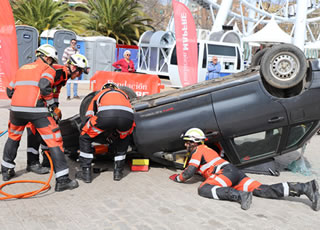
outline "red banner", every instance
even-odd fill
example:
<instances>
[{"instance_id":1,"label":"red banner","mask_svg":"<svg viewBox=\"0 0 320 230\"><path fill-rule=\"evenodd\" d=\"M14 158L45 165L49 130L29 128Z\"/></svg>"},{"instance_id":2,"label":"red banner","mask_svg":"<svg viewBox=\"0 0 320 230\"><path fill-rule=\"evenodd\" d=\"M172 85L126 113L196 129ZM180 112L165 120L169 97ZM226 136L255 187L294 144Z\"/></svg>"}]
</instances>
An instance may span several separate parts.
<instances>
[{"instance_id":1,"label":"red banner","mask_svg":"<svg viewBox=\"0 0 320 230\"><path fill-rule=\"evenodd\" d=\"M180 79L182 85L185 86L197 83L198 79L198 61L197 40L197 36L196 27L194 22L193 17L189 9L182 3L173 0L174 20L175 26L176 46L177 60Z\"/></svg>"},{"instance_id":2,"label":"red banner","mask_svg":"<svg viewBox=\"0 0 320 230\"><path fill-rule=\"evenodd\" d=\"M18 70L18 51L15 24L12 12L11 7L8 0L0 0L0 7L1 11L0 16L0 99L7 99L6 92L6 88L10 82L14 78L17 68Z\"/></svg>"},{"instance_id":3,"label":"red banner","mask_svg":"<svg viewBox=\"0 0 320 230\"><path fill-rule=\"evenodd\" d=\"M120 72L98 71L94 75L90 80L90 84L93 91L97 91L101 89L104 84L108 82L113 82L121 86L125 86L131 88L138 96L142 96L152 94L159 93L161 88L164 88L158 76L157 75L145 74L130 73Z\"/></svg>"}]
</instances>

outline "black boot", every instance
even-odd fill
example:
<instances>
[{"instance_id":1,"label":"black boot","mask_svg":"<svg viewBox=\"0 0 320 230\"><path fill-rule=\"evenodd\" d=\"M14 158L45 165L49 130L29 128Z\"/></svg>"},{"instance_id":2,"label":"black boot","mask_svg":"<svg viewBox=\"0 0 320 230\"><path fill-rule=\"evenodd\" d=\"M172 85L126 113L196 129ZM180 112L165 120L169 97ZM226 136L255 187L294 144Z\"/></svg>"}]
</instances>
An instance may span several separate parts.
<instances>
[{"instance_id":1,"label":"black boot","mask_svg":"<svg viewBox=\"0 0 320 230\"><path fill-rule=\"evenodd\" d=\"M249 209L252 202L252 192L249 192L239 191L240 199L241 208L244 210L248 210Z\"/></svg>"},{"instance_id":2,"label":"black boot","mask_svg":"<svg viewBox=\"0 0 320 230\"><path fill-rule=\"evenodd\" d=\"M241 208L244 210L248 210L249 209L252 202L252 192L249 192L239 191L229 187L221 187L216 190L217 195L220 200L226 200L235 201L241 204Z\"/></svg>"},{"instance_id":3,"label":"black boot","mask_svg":"<svg viewBox=\"0 0 320 230\"><path fill-rule=\"evenodd\" d=\"M79 179L83 180L86 183L91 183L92 181L92 176L91 167L83 167L81 171L76 172L76 178Z\"/></svg>"},{"instance_id":4,"label":"black boot","mask_svg":"<svg viewBox=\"0 0 320 230\"><path fill-rule=\"evenodd\" d=\"M120 161L115 161L114 164L114 171L113 178L115 181L119 181L121 180L123 176L123 172L125 161L126 160L118 160Z\"/></svg>"},{"instance_id":5,"label":"black boot","mask_svg":"<svg viewBox=\"0 0 320 230\"><path fill-rule=\"evenodd\" d=\"M15 176L15 172L14 168L6 168L6 167L2 165L1 167L2 177L3 181L8 181L14 177Z\"/></svg>"},{"instance_id":6,"label":"black boot","mask_svg":"<svg viewBox=\"0 0 320 230\"><path fill-rule=\"evenodd\" d=\"M77 181L76 180L72 180L67 176L69 175L64 175L66 176L62 176L56 179L55 191L58 192L60 192L66 190L71 190L77 188L79 185Z\"/></svg>"},{"instance_id":7,"label":"black boot","mask_svg":"<svg viewBox=\"0 0 320 230\"><path fill-rule=\"evenodd\" d=\"M37 174L45 174L49 173L50 169L49 171L49 168L41 166L40 163L35 163L37 164L27 165L26 171L27 170L29 172L33 172Z\"/></svg>"},{"instance_id":8,"label":"black boot","mask_svg":"<svg viewBox=\"0 0 320 230\"><path fill-rule=\"evenodd\" d=\"M312 203L312 209L316 211L319 211L320 209L320 201L319 186L316 180L312 180L312 181L305 183L288 183L289 187L289 195L291 196L295 196L306 195Z\"/></svg>"},{"instance_id":9,"label":"black boot","mask_svg":"<svg viewBox=\"0 0 320 230\"><path fill-rule=\"evenodd\" d=\"M312 180L312 181L305 183L305 191L304 193L309 199L312 203L312 209L316 211L319 211L320 209L320 201L319 186L316 180Z\"/></svg>"}]
</instances>

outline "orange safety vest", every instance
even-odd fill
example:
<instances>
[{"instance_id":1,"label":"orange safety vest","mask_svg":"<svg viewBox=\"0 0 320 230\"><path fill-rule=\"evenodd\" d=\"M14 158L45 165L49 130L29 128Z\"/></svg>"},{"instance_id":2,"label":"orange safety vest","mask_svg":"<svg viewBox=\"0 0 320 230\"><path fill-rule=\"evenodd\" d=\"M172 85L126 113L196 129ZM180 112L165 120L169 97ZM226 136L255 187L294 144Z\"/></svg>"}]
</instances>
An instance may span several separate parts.
<instances>
[{"instance_id":1,"label":"orange safety vest","mask_svg":"<svg viewBox=\"0 0 320 230\"><path fill-rule=\"evenodd\" d=\"M12 86L14 90L14 93L12 97L11 106L11 111L28 112L48 112L47 106L53 104L53 99L52 86L54 82L55 74L55 70L47 64L40 59L32 63L24 65L18 70L16 74L15 79L10 86ZM41 78L47 79L50 83L47 87L49 92L52 92L47 95L42 95L39 86L39 82ZM37 107L37 102L41 99L45 102L45 106L41 107Z\"/></svg>"},{"instance_id":2,"label":"orange safety vest","mask_svg":"<svg viewBox=\"0 0 320 230\"><path fill-rule=\"evenodd\" d=\"M102 111L115 110L121 110L133 113L133 110L128 97L125 92L119 89L105 89L101 91L94 97L89 105L88 109L86 113L86 116L92 117L93 116L97 113ZM95 108L96 106L96 110L95 112Z\"/></svg>"},{"instance_id":3,"label":"orange safety vest","mask_svg":"<svg viewBox=\"0 0 320 230\"><path fill-rule=\"evenodd\" d=\"M196 150L195 153L193 153L191 158L189 162L189 165L196 166L194 167L198 168L198 172L206 178L206 179L216 171L220 171L219 170L215 170L215 167L218 167L229 163L229 162L220 157L217 152L205 145L199 145Z\"/></svg>"}]
</instances>

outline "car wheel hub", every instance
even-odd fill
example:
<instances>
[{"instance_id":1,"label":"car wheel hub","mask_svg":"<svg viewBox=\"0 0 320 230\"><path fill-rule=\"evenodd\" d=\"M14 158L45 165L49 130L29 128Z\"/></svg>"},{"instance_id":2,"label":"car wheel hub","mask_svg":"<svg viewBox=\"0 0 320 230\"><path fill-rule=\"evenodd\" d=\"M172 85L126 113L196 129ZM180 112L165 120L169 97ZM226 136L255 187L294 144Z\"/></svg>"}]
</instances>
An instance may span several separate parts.
<instances>
[{"instance_id":1,"label":"car wheel hub","mask_svg":"<svg viewBox=\"0 0 320 230\"><path fill-rule=\"evenodd\" d=\"M274 57L271 62L270 69L272 76L278 80L283 81L287 81L293 79L297 75L299 68L299 62L297 58L294 55L286 53L282 53Z\"/></svg>"}]
</instances>

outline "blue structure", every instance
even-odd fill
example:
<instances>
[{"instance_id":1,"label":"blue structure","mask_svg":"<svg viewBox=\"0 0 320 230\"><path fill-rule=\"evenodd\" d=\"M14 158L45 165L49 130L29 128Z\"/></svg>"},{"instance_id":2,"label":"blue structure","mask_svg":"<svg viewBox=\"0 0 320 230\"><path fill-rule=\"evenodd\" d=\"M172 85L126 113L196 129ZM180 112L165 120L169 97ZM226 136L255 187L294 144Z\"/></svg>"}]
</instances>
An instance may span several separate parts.
<instances>
[{"instance_id":1,"label":"blue structure","mask_svg":"<svg viewBox=\"0 0 320 230\"><path fill-rule=\"evenodd\" d=\"M77 42L77 49L79 50L80 54L85 55L86 55L85 52L86 48L85 44L85 40L84 37L78 36L77 34L76 38Z\"/></svg>"}]
</instances>

